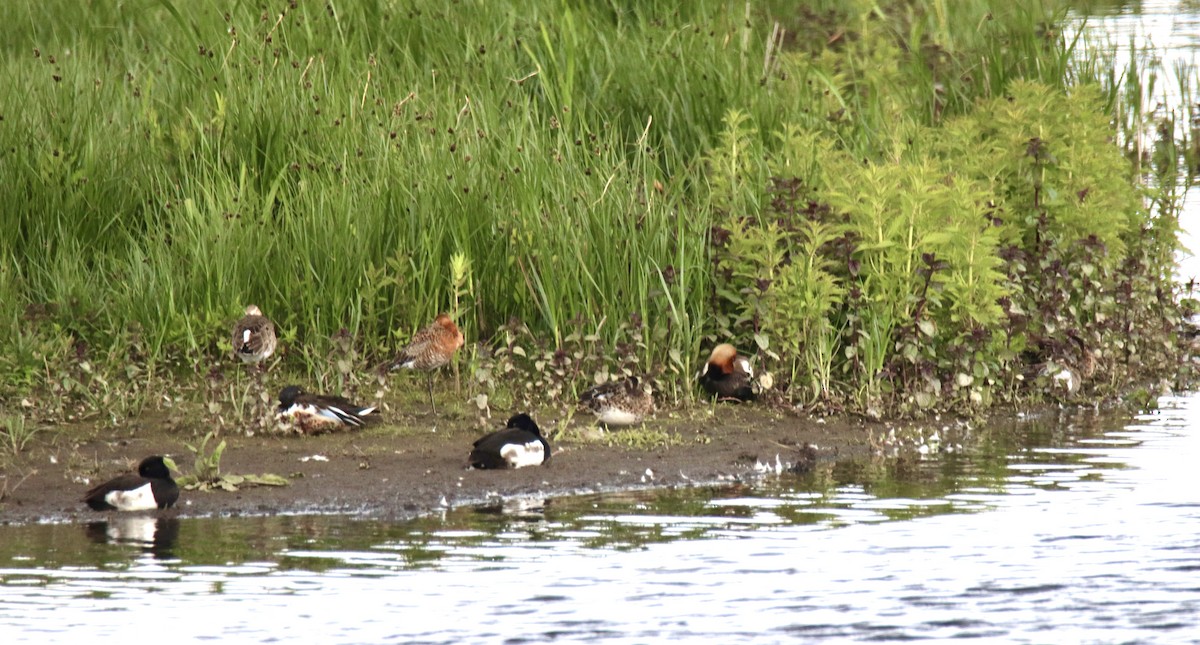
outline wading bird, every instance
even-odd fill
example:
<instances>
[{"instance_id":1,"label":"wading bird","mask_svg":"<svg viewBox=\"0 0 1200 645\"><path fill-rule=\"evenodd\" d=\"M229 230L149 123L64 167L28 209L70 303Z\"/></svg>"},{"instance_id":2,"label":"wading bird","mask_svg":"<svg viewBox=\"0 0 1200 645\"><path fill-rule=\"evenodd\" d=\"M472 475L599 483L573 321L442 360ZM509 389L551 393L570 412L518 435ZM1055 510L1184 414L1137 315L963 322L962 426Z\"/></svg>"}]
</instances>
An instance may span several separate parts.
<instances>
[{"instance_id":1,"label":"wading bird","mask_svg":"<svg viewBox=\"0 0 1200 645\"><path fill-rule=\"evenodd\" d=\"M274 324L264 316L258 306L252 304L246 307L244 316L235 323L232 333L232 344L234 353L244 362L250 364L261 364L264 360L272 355L276 348L277 342Z\"/></svg>"},{"instance_id":2,"label":"wading bird","mask_svg":"<svg viewBox=\"0 0 1200 645\"><path fill-rule=\"evenodd\" d=\"M432 324L414 334L409 343L389 365L389 370L408 369L428 372L427 383L431 407L435 409L432 384L433 371L449 363L455 352L464 345L465 340L462 333L448 315L440 314Z\"/></svg>"}]
</instances>

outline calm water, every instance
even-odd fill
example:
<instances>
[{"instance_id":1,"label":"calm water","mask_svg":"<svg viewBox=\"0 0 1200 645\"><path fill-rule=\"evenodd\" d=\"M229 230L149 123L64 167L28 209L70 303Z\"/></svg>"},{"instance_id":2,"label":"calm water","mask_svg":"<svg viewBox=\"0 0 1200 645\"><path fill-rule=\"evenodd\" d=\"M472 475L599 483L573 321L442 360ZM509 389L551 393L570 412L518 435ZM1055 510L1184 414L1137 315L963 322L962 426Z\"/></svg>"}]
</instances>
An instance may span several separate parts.
<instances>
[{"instance_id":1,"label":"calm water","mask_svg":"<svg viewBox=\"0 0 1200 645\"><path fill-rule=\"evenodd\" d=\"M966 453L825 465L807 476L769 476L752 485L551 500L518 500L503 508L463 509L402 524L323 516L180 520L130 517L85 526L61 524L0 528L0 643L295 642L309 643L686 642L706 643L975 638L995 642L1200 642L1200 394L1163 400L1161 412L1136 418L1073 414L1019 422L979 432ZM1163 49L1165 71L1173 60L1191 60L1200 41L1200 10L1193 3L1145 2L1140 12L1090 20L1121 42L1147 38ZM1181 221L1193 236L1200 232L1199 198L1192 196ZM1200 261L1181 257L1181 275L1200 275Z\"/></svg>"},{"instance_id":2,"label":"calm water","mask_svg":"<svg viewBox=\"0 0 1200 645\"><path fill-rule=\"evenodd\" d=\"M809 475L769 476L756 485L514 503L507 508L466 509L398 524L329 516L122 521L0 528L0 642L137 641L149 624L168 631L164 642L319 642L323 643L600 641L771 642L810 638L863 640L981 638L1004 642L1187 642L1200 638L1200 444L1200 396L1164 400L1161 412L1121 421L1079 414L1023 421L979 433L976 450L957 455L828 465Z\"/></svg>"}]
</instances>

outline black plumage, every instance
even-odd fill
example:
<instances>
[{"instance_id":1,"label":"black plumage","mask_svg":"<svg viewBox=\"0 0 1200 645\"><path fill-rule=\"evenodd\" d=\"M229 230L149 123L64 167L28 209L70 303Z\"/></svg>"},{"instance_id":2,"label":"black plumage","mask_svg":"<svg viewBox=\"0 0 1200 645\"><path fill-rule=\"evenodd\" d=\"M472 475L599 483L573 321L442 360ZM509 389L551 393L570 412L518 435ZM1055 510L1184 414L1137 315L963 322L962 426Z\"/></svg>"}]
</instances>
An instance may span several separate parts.
<instances>
[{"instance_id":1,"label":"black plumage","mask_svg":"<svg viewBox=\"0 0 1200 645\"><path fill-rule=\"evenodd\" d=\"M551 449L540 429L528 414L522 413L510 417L505 428L488 434L474 442L468 461L470 466L477 469L505 469L544 464L550 459Z\"/></svg>"},{"instance_id":2,"label":"black plumage","mask_svg":"<svg viewBox=\"0 0 1200 645\"><path fill-rule=\"evenodd\" d=\"M161 456L150 456L140 462L137 473L124 474L94 487L87 492L82 500L93 510L149 510L155 508L168 508L176 502L179 496L179 488L170 475L170 467L174 467L173 462Z\"/></svg>"}]
</instances>

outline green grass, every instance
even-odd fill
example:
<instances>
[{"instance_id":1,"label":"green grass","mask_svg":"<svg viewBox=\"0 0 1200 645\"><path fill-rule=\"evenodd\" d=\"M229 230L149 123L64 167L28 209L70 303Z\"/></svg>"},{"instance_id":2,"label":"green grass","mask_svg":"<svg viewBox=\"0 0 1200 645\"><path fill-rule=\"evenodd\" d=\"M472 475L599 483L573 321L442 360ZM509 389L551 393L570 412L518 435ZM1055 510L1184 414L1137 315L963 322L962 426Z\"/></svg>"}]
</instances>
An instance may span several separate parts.
<instances>
[{"instance_id":1,"label":"green grass","mask_svg":"<svg viewBox=\"0 0 1200 645\"><path fill-rule=\"evenodd\" d=\"M660 196L652 184L672 185L664 168L683 167L698 145L697 134L662 148L673 119L660 116L641 146L634 147L654 105L633 116L632 79L594 79L584 96L624 95L624 111L562 103L558 64L579 53L543 39L541 19L561 19L486 3L419 15L335 14L304 4L277 23L243 7L224 21L220 4L182 16L168 3L144 3L117 15L97 6L81 13L68 4L5 8L7 25L71 24L67 33L11 32L3 73L11 87L28 87L28 95L4 97L0 135L12 163L4 163L5 253L17 257L18 274L3 280L18 301L55 303L55 319L73 336L112 342L123 330L143 333L151 356L216 351L226 324L246 302L256 302L301 344L320 342L344 326L373 350L402 339L450 304L450 257L464 253L475 273L462 324L473 339L517 315L558 336L567 318L640 311L696 341L696 306L704 287L704 218L682 199L681 185ZM706 48L707 35L661 46L678 56ZM690 120L702 108L717 120L724 105L714 98L680 116ZM675 266L677 279L664 290L658 269ZM619 34L609 28L606 42L577 45L614 49Z\"/></svg>"},{"instance_id":2,"label":"green grass","mask_svg":"<svg viewBox=\"0 0 1200 645\"><path fill-rule=\"evenodd\" d=\"M764 7L721 1L496 2L342 2L260 5L214 1L132 0L124 3L50 1L0 5L0 133L0 381L11 390L45 388L48 374L83 355L117 368L129 364L183 372L228 359L228 326L251 301L275 320L285 343L284 369L324 380L339 330L347 329L363 367L377 363L440 311L454 310L469 341L487 340L514 316L554 348L581 330L614 347L624 332L609 321L639 315L646 328L633 352L642 366L671 365L664 380L680 393L712 338L732 332L713 312L714 273L709 231L729 209L761 214L770 168L747 164L733 193L715 185L712 149L721 149L727 114L736 109L755 125L750 146L765 155L784 147L774 134L794 126L855 159L889 160L900 132L971 112L979 99L1002 96L1017 78L1068 88L1083 68L1095 77L1100 50L1082 53L1050 28L1064 15L1058 2L1030 2L992 14L989 3L929 1L770 3ZM1115 75L1103 90L1112 112L1123 99ZM828 364L818 382L832 388Z\"/></svg>"},{"instance_id":3,"label":"green grass","mask_svg":"<svg viewBox=\"0 0 1200 645\"><path fill-rule=\"evenodd\" d=\"M21 414L7 414L0 417L0 453L6 453L10 456L16 456L20 454L39 431L32 422L27 422L25 415Z\"/></svg>"}]
</instances>

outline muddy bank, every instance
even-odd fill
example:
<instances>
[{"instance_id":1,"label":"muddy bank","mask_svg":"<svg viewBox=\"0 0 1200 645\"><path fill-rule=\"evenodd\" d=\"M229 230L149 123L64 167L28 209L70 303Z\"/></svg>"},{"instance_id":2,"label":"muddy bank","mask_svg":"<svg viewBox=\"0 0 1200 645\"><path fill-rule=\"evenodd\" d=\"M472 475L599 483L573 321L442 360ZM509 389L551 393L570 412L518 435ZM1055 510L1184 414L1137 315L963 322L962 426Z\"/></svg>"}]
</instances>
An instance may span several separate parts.
<instances>
[{"instance_id":1,"label":"muddy bank","mask_svg":"<svg viewBox=\"0 0 1200 645\"><path fill-rule=\"evenodd\" d=\"M511 496L538 495L550 496L634 488L682 486L753 476L755 461L797 463L868 454L870 430L864 425L845 421L823 421L746 406L719 406L715 411L701 410L688 419L660 419L646 423L647 431L666 431L674 440L667 445L650 449L607 445L587 419L576 418L554 443L553 457L547 465L511 471L466 471L465 459L480 431L467 421L457 422L434 417L405 419L405 426L379 425L360 432L312 437L282 436L229 436L220 471L229 474L277 474L289 479L288 487L244 487L236 491L184 491L174 512L186 517L218 514L353 513L398 520L449 506L478 503ZM7 459L0 474L0 522L79 521L96 516L78 501L86 488L133 467L144 455L170 453L185 473L192 472L193 453L184 445L198 440L162 421L131 424L127 430L92 431L83 437L76 429L42 434L19 457ZM538 419L544 426L555 427L554 421Z\"/></svg>"}]
</instances>

